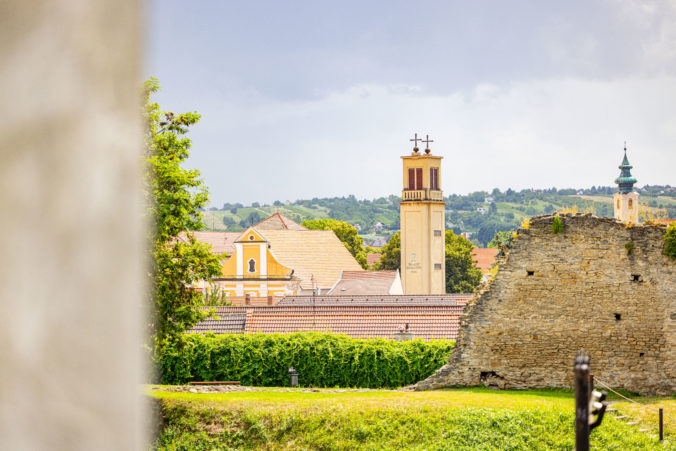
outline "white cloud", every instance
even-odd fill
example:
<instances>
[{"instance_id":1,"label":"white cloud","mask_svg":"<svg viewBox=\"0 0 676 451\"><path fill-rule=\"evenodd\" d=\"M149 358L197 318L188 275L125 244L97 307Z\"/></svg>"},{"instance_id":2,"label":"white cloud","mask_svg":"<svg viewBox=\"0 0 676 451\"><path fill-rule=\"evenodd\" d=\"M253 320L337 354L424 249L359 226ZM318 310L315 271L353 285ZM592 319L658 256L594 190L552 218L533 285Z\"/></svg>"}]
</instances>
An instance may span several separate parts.
<instances>
[{"instance_id":1,"label":"white cloud","mask_svg":"<svg viewBox=\"0 0 676 451\"><path fill-rule=\"evenodd\" d=\"M640 184L674 184L673 169L676 163L676 113L672 107L676 102L676 78L662 77L605 81L567 79L520 83L509 86L479 85L473 90L445 96L428 95L418 86L358 85L314 101L233 105L218 112L205 112L200 129L194 134L196 150L191 163L201 169L211 190L214 206L226 201L266 201L354 194L360 197L374 197L400 192L400 156L410 152L409 139L414 132L431 135L433 154L444 155L443 189L448 193L464 193L477 190L535 187L585 187L593 185L611 185L617 174L623 140L628 140L630 160ZM207 148L216 141L222 149Z\"/></svg>"}]
</instances>

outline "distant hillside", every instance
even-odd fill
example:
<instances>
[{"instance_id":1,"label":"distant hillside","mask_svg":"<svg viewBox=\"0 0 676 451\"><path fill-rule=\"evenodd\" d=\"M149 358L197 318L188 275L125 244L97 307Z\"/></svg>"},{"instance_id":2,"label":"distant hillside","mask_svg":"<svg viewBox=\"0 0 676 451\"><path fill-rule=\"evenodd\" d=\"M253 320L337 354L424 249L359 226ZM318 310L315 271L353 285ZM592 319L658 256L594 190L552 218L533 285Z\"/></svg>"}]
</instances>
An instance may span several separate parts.
<instances>
[{"instance_id":1,"label":"distant hillside","mask_svg":"<svg viewBox=\"0 0 676 451\"><path fill-rule=\"evenodd\" d=\"M466 233L477 246L485 246L497 231L515 229L524 218L556 211L575 206L582 212L588 211L600 216L613 216L612 198L616 187L593 187L589 189L552 189L514 191L510 189L504 192L496 188L490 192L481 191L463 195L451 195L445 198L447 228L452 229L457 233ZM358 200L354 195L345 197L321 198L284 203L277 201L270 205L253 204L248 206L226 203L222 209L213 208L205 212L205 224L209 230L224 231L240 231L274 213L279 212L298 222L308 219L323 218L332 218L345 221L358 227L367 244L379 246L386 242L393 233L399 230L399 197L393 195L372 200ZM676 218L676 188L669 186L646 186L637 190L641 195L641 204L650 210L663 209L670 218Z\"/></svg>"}]
</instances>

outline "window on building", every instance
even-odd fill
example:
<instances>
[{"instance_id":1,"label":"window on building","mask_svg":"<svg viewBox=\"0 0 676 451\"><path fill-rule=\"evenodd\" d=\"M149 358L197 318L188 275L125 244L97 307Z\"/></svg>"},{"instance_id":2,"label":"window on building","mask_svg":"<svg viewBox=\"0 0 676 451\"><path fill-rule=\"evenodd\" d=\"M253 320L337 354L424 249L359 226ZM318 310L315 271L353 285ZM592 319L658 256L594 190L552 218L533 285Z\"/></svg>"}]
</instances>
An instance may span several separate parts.
<instances>
[{"instance_id":1,"label":"window on building","mask_svg":"<svg viewBox=\"0 0 676 451\"><path fill-rule=\"evenodd\" d=\"M633 201L634 200L630 199L628 201L628 207L629 209L633 209Z\"/></svg>"},{"instance_id":2,"label":"window on building","mask_svg":"<svg viewBox=\"0 0 676 451\"><path fill-rule=\"evenodd\" d=\"M248 262L249 267L247 271L251 273L256 272L256 263L255 259L251 258Z\"/></svg>"},{"instance_id":3,"label":"window on building","mask_svg":"<svg viewBox=\"0 0 676 451\"><path fill-rule=\"evenodd\" d=\"M620 209L620 201L618 198L617 203L617 207L615 208Z\"/></svg>"},{"instance_id":4,"label":"window on building","mask_svg":"<svg viewBox=\"0 0 676 451\"><path fill-rule=\"evenodd\" d=\"M430 168L430 189L434 190L438 190L439 188L438 173L438 168Z\"/></svg>"},{"instance_id":5,"label":"window on building","mask_svg":"<svg viewBox=\"0 0 676 451\"><path fill-rule=\"evenodd\" d=\"M422 172L422 168L409 168L408 173L408 190L422 190L423 188Z\"/></svg>"},{"instance_id":6,"label":"window on building","mask_svg":"<svg viewBox=\"0 0 676 451\"><path fill-rule=\"evenodd\" d=\"M434 230L434 235L435 237L439 237L443 234L441 234L441 230Z\"/></svg>"},{"instance_id":7,"label":"window on building","mask_svg":"<svg viewBox=\"0 0 676 451\"><path fill-rule=\"evenodd\" d=\"M443 266L439 263L435 263L434 265L434 269L436 270L440 270L442 267Z\"/></svg>"}]
</instances>

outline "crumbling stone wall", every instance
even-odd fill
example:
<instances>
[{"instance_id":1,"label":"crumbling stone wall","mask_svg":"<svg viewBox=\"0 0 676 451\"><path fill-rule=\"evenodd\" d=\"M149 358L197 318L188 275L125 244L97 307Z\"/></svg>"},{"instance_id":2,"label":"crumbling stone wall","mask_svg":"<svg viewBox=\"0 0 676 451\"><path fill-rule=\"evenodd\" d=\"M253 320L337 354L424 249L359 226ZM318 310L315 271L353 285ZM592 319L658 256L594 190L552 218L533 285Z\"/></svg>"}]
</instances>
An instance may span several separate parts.
<instances>
[{"instance_id":1,"label":"crumbling stone wall","mask_svg":"<svg viewBox=\"0 0 676 451\"><path fill-rule=\"evenodd\" d=\"M670 394L676 390L676 262L663 254L665 227L644 225L629 227L611 218L598 218L589 214L561 215L564 231L556 235L552 230L553 215L532 218L529 229L520 229L513 247L502 260L496 278L466 305L456 346L448 364L411 388L421 390L456 385L489 385L501 388L573 387L572 363L577 350L584 349L590 353L593 375L612 386L649 394ZM624 245L634 243L631 252Z\"/></svg>"}]
</instances>

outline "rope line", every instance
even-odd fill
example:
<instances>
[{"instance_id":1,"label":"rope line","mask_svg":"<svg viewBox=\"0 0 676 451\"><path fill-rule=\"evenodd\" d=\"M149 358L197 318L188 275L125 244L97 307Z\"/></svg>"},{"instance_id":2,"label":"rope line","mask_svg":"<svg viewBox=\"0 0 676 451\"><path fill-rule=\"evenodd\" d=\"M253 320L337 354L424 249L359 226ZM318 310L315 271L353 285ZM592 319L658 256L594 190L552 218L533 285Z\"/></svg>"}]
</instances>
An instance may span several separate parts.
<instances>
[{"instance_id":1,"label":"rope line","mask_svg":"<svg viewBox=\"0 0 676 451\"><path fill-rule=\"evenodd\" d=\"M659 413L659 409L644 404L629 398L614 390L609 386L598 378L599 377L594 376L594 383L598 382L600 385L626 400L639 405L647 409L652 410ZM663 415L669 418L674 421L676 421L675 419L666 413L663 408Z\"/></svg>"}]
</instances>

